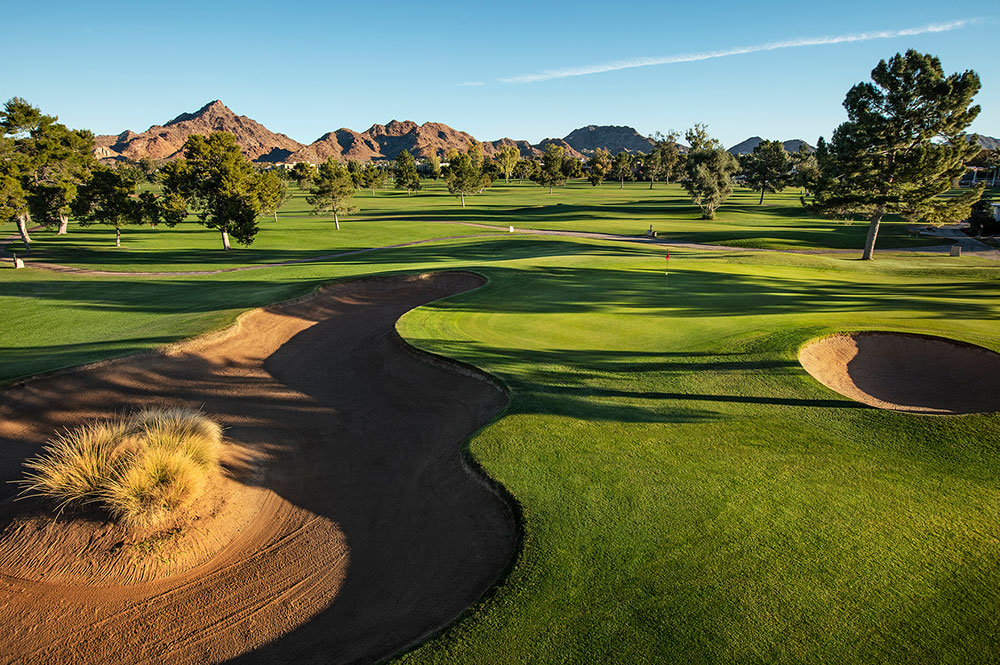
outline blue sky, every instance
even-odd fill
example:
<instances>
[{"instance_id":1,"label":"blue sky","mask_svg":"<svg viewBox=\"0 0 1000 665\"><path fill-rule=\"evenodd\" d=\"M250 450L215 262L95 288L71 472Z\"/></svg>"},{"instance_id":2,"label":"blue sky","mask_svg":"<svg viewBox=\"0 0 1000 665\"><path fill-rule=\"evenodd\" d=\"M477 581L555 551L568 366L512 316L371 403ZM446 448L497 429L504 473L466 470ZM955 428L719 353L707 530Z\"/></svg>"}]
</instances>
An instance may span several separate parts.
<instances>
[{"instance_id":1,"label":"blue sky","mask_svg":"<svg viewBox=\"0 0 1000 665\"><path fill-rule=\"evenodd\" d=\"M1000 5L991 2L956 5L921 1L809 3L685 2L453 2L301 3L253 2L91 3L58 1L20 4L7 8L0 33L8 56L0 78L0 96L21 96L70 125L105 133L145 129L218 98L234 110L306 144L341 126L360 131L392 119L443 122L487 141L505 136L536 141L589 124L632 125L643 133L684 129L700 121L728 146L754 135L778 139L827 137L845 117L841 104L848 88L865 79L878 61L910 47L939 56L947 73L975 69L984 85L976 100L984 109L972 130L1000 137L1000 61L995 55L1000 26Z\"/></svg>"}]
</instances>

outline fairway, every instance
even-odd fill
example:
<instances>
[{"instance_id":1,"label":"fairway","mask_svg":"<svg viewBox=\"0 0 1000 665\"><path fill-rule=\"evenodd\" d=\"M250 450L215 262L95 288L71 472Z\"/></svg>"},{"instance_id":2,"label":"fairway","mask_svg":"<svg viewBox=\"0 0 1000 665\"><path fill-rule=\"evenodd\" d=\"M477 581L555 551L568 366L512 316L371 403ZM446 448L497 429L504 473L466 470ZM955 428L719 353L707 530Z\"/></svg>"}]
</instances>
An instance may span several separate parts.
<instances>
[{"instance_id":1,"label":"fairway","mask_svg":"<svg viewBox=\"0 0 1000 665\"><path fill-rule=\"evenodd\" d=\"M746 2L464 5L457 12L406 4L313 3L293 10L208 4L56 3L13 6L5 15L13 61L0 132L0 665L360 665L970 665L1000 661L1000 63L979 46L995 42L1000 6L988 3L951 15L926 3L896 2L774 7Z\"/></svg>"},{"instance_id":2,"label":"fairway","mask_svg":"<svg viewBox=\"0 0 1000 665\"><path fill-rule=\"evenodd\" d=\"M18 385L22 377L166 345L225 326L244 310L308 294L333 279L463 269L485 276L486 286L411 311L396 326L410 345L476 366L504 382L511 404L467 444L469 460L503 487L519 520L520 547L494 589L437 637L400 656L406 662L836 662L985 660L1000 646L995 608L1000 600L1000 474L1000 415L923 416L869 408L822 386L798 364L799 349L812 339L839 332L886 330L942 336L1000 351L1000 264L986 259L885 251L875 263L858 261L855 254L671 249L668 265L659 245L581 238L514 235L442 221L641 235L659 212L675 205L674 216L653 224L669 239L815 250L859 246L863 228L814 219L804 223L790 194L769 213L723 208L718 222L702 222L662 184L652 191L669 204L647 203L648 186L567 188L549 196L535 187L497 186L462 207L433 185L418 196L382 192L338 234L327 219L306 216L299 196L264 228L252 249L216 250L217 235L190 223L173 231L143 228L126 230L123 250L110 248L111 233L73 228L66 238L39 232L35 259L89 268L179 271L260 265L259 271L124 277L31 269L0 272L5 323L0 333L1 379ZM303 627L260 646L246 658L261 661L303 649L302 637L322 625L305 618ZM263 263L449 236L468 236L277 267ZM562 215L565 199L579 202Z\"/></svg>"},{"instance_id":3,"label":"fairway","mask_svg":"<svg viewBox=\"0 0 1000 665\"><path fill-rule=\"evenodd\" d=\"M326 254L443 237L505 233L511 225L518 229L603 233L642 237L652 225L661 240L753 248L812 251L859 250L863 246L867 225L813 217L801 207L797 190L769 195L763 205L757 205L758 194L742 188L720 209L718 219L706 222L678 184L627 182L621 191L617 182L606 182L597 188L577 179L551 193L532 183L496 183L479 195L469 197L465 209L440 181L426 180L419 195L391 190L361 190L353 200L361 212L342 219L342 231L336 231L331 217L310 215L304 192L297 190L279 213L277 222L267 217L260 218L261 231L251 248L236 247L230 253L222 250L218 233L198 225L192 216L176 227L124 226L122 248L115 248L113 229L74 226L67 236L57 236L52 229L33 233L32 260L92 269L136 271L174 271L207 270L301 259ZM882 249L912 248L943 244L939 239L908 237L905 223L891 220L884 224L878 246ZM0 238L17 234L14 223L0 224ZM16 239L10 249L22 253L22 243Z\"/></svg>"}]
</instances>

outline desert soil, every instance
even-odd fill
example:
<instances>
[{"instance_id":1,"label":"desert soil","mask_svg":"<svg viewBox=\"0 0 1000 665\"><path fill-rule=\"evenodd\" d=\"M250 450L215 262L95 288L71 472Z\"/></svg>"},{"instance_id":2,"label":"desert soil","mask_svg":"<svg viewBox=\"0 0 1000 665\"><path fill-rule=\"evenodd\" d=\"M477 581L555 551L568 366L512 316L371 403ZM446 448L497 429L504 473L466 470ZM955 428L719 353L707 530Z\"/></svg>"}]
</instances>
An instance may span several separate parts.
<instances>
[{"instance_id":1,"label":"desert soil","mask_svg":"<svg viewBox=\"0 0 1000 665\"><path fill-rule=\"evenodd\" d=\"M37 453L57 429L147 406L175 404L199 407L226 426L226 472L178 529L131 537L97 513L69 512L54 520L40 499L16 500L17 486L0 482L0 661L52 663L222 662L367 663L385 658L451 623L497 581L516 550L516 527L508 506L489 484L465 465L460 452L464 440L504 409L507 395L479 372L413 352L396 335L394 321L413 307L482 285L482 278L469 273L441 273L429 276L362 280L326 286L310 299L249 312L230 330L161 353L138 356L16 385L0 392L0 476L7 482L21 477L23 460Z\"/></svg>"}]
</instances>

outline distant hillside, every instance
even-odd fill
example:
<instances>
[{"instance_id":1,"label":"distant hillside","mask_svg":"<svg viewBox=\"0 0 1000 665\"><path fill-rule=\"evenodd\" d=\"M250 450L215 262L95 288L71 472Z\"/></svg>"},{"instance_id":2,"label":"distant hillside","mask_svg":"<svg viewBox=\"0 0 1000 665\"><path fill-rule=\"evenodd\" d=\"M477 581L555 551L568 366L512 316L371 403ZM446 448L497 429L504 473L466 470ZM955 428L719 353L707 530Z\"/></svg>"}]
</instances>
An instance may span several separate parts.
<instances>
[{"instance_id":1,"label":"distant hillside","mask_svg":"<svg viewBox=\"0 0 1000 665\"><path fill-rule=\"evenodd\" d=\"M534 146L527 141L523 140L513 140L508 137L497 140L484 143L484 153L489 156L493 156L505 146L512 146L518 149L522 158L536 157L542 154L542 150Z\"/></svg>"},{"instance_id":2,"label":"distant hillside","mask_svg":"<svg viewBox=\"0 0 1000 665\"><path fill-rule=\"evenodd\" d=\"M753 151L764 139L758 136L754 136L743 141L731 147L728 151L735 156L752 153ZM799 139L783 140L783 145L786 151L790 153L799 152L800 146L805 145L807 149L811 152L815 151L815 148L806 142Z\"/></svg>"},{"instance_id":3,"label":"distant hillside","mask_svg":"<svg viewBox=\"0 0 1000 665\"><path fill-rule=\"evenodd\" d=\"M217 99L192 113L183 113L163 125L155 125L140 133L127 130L119 134L96 137L94 155L100 159L139 159L149 157L157 160L172 159L180 156L183 144L192 133L207 134L216 131L231 132L249 159L264 163L324 162L331 157L339 161L357 160L363 162L395 159L404 149L424 159L432 154L443 158L451 151L464 151L477 139L470 134L437 122L390 121L387 125L375 124L363 132L343 128L324 134L309 145L302 144L283 134L274 132L249 117L237 115ZM649 152L654 142L629 126L589 125L570 132L564 139L547 138L537 143L506 138L481 143L485 156L492 157L504 146L514 146L523 157L538 157L550 143L563 147L567 155L584 160L599 147L616 154L622 152ZM729 149L734 154L748 154L763 139L753 137ZM801 144L813 149L798 138L783 142L787 151L796 152ZM980 137L980 144L996 149L1000 141L990 137Z\"/></svg>"},{"instance_id":4,"label":"distant hillside","mask_svg":"<svg viewBox=\"0 0 1000 665\"><path fill-rule=\"evenodd\" d=\"M345 128L324 135L311 144L290 155L286 161L291 163L301 161L317 163L332 157L340 161L355 160L365 162L374 159L394 159L405 149L416 156L425 157L435 154L443 157L449 150L465 150L474 139L471 135L453 129L440 123L426 123L419 125L411 121L400 121L392 120L386 125L375 124L364 132L359 133Z\"/></svg>"},{"instance_id":5,"label":"distant hillside","mask_svg":"<svg viewBox=\"0 0 1000 665\"><path fill-rule=\"evenodd\" d=\"M614 154L622 152L641 152L648 153L653 145L652 140L639 134L634 128L626 126L603 126L589 125L571 132L563 139L567 144L580 153L591 153L600 147Z\"/></svg>"},{"instance_id":6,"label":"distant hillside","mask_svg":"<svg viewBox=\"0 0 1000 665\"><path fill-rule=\"evenodd\" d=\"M585 160L586 156L574 148L563 139L551 138L547 138L534 145L534 147L543 152L551 144L558 145L564 149L564 155Z\"/></svg>"},{"instance_id":7,"label":"distant hillside","mask_svg":"<svg viewBox=\"0 0 1000 665\"><path fill-rule=\"evenodd\" d=\"M1000 139L988 136L978 135L978 142L981 147L988 150L998 150L1000 147Z\"/></svg>"},{"instance_id":8,"label":"distant hillside","mask_svg":"<svg viewBox=\"0 0 1000 665\"><path fill-rule=\"evenodd\" d=\"M192 134L208 134L214 131L224 131L232 133L248 158L256 161L269 162L280 162L304 146L283 134L274 133L259 123L245 116L238 116L217 99L193 113L183 113L164 125L155 125L140 134L126 131L116 136L97 136L95 142L96 146L95 155L100 158L114 158L125 157L134 161L146 156L155 159L170 159L178 156L185 141Z\"/></svg>"}]
</instances>

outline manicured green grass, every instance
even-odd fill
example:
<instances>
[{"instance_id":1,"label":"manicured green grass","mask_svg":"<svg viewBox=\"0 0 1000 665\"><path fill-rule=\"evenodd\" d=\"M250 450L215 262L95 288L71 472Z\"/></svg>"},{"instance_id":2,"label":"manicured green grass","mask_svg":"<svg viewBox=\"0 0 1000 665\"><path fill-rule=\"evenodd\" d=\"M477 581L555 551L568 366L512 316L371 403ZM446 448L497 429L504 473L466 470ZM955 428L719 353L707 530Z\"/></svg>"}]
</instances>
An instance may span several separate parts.
<instances>
[{"instance_id":1,"label":"manicured green grass","mask_svg":"<svg viewBox=\"0 0 1000 665\"><path fill-rule=\"evenodd\" d=\"M867 264L828 257L684 254L673 261L667 289L656 256L638 252L625 256L551 256L487 271L492 281L482 290L412 312L398 326L406 337L423 348L470 362L504 379L513 391L509 412L471 441L471 454L517 498L523 512L525 541L521 558L498 592L457 627L406 657L407 662L475 663L596 662L987 662L1000 646L1000 416L924 417L864 408L820 386L795 361L798 347L812 337L837 330L884 329L929 332L1000 348L1000 268L962 269L954 263L905 258Z\"/></svg>"},{"instance_id":2,"label":"manicured green grass","mask_svg":"<svg viewBox=\"0 0 1000 665\"><path fill-rule=\"evenodd\" d=\"M354 200L362 211L343 220L342 231L336 231L331 218L310 215L304 192L296 190L275 221L262 217L260 232L252 247L223 251L219 234L200 226L192 218L174 228L125 227L122 248L114 248L114 230L99 226L81 228L72 223L68 236L56 236L54 231L35 231L32 259L87 268L133 271L206 270L297 259L338 252L448 236L487 234L495 231L465 224L485 224L506 227L644 235L650 225L666 240L773 249L859 249L863 246L866 224L851 224L812 217L801 208L796 191L768 195L763 205L757 205L758 195L742 188L720 209L717 220L704 221L678 185L628 183L621 191L617 182L595 187L584 181L573 181L552 193L531 183L498 183L478 196L468 197L465 209L447 191L442 181L424 180L424 190L414 195L382 189L373 197L369 190L361 190ZM878 247L883 249L941 244L938 240L908 238L904 223L890 220L883 225ZM0 224L0 236L17 233L12 223ZM22 243L16 241L11 248L19 252Z\"/></svg>"},{"instance_id":3,"label":"manicured green grass","mask_svg":"<svg viewBox=\"0 0 1000 665\"><path fill-rule=\"evenodd\" d=\"M509 384L513 397L508 413L474 437L469 451L516 499L523 515L524 547L507 580L460 623L403 658L411 662L985 662L1000 648L1000 416L928 417L868 409L827 390L798 367L796 351L808 339L837 330L888 329L945 335L1000 350L1000 263L964 257L888 254L871 263L847 256L672 250L669 277L664 277L663 249L647 245L509 235L447 241L293 266L217 275L121 279L26 270L0 272L0 381L166 343L226 324L241 310L305 293L330 279L387 272L468 267L490 277L486 287L408 313L397 327L414 345L480 366ZM420 224L432 224L434 197L420 195L405 206L371 222L409 224L419 206L428 206ZM606 224L649 227L615 211ZM473 199L472 207L501 196L498 188ZM783 229L772 220L760 226L780 240ZM542 222L603 225L598 218ZM549 196L533 189L524 201ZM160 265L151 246L149 264Z\"/></svg>"}]
</instances>

